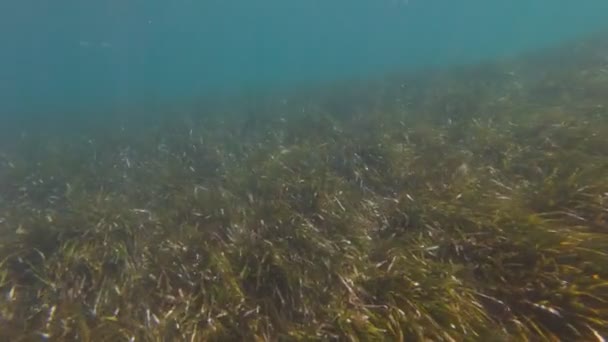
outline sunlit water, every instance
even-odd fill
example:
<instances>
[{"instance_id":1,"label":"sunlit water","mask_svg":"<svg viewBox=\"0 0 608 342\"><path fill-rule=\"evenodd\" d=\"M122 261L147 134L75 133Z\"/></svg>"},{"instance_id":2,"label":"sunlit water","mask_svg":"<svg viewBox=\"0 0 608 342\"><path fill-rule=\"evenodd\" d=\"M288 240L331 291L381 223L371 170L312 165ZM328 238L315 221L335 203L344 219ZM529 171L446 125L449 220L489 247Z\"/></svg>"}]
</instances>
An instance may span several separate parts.
<instances>
[{"instance_id":1,"label":"sunlit water","mask_svg":"<svg viewBox=\"0 0 608 342\"><path fill-rule=\"evenodd\" d=\"M396 70L413 69L429 65L448 65L515 54L528 50L534 50L608 27L608 2L600 0L576 1L541 0L486 1L358 0L304 0L228 1L213 0L145 1L84 1L68 0L48 2L21 0L0 3L0 114L6 116L45 112L49 113L76 110L178 102L217 95L251 91L262 91L333 80L372 76Z\"/></svg>"}]
</instances>

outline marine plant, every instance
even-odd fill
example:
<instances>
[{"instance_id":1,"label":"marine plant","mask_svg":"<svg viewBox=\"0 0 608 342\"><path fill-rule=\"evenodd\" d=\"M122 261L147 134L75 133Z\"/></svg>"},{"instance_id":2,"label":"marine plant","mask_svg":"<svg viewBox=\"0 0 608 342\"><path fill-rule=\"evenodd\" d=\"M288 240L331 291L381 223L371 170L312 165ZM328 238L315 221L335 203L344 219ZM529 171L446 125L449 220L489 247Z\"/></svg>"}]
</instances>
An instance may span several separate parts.
<instances>
[{"instance_id":1,"label":"marine plant","mask_svg":"<svg viewBox=\"0 0 608 342\"><path fill-rule=\"evenodd\" d=\"M234 114L201 110L200 115L159 115L142 122L143 114L115 117L92 127L43 135L20 135L0 148L0 341L54 340L111 341L338 340L361 341L602 340L608 333L608 98L608 75L601 57L608 47L590 42L580 48L553 51L546 59L569 60L562 68L530 58L419 75L399 75L367 85L337 85L289 97L261 99L251 111L251 102L233 108Z\"/></svg>"}]
</instances>

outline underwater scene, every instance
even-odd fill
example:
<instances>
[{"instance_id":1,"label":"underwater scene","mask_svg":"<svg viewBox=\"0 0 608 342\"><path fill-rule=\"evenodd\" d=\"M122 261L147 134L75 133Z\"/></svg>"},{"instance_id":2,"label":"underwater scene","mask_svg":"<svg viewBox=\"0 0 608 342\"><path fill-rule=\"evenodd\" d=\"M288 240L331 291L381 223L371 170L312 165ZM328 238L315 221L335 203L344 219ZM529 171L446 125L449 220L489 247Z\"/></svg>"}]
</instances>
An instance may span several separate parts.
<instances>
[{"instance_id":1,"label":"underwater scene","mask_svg":"<svg viewBox=\"0 0 608 342\"><path fill-rule=\"evenodd\" d=\"M608 337L608 1L585 1L295 0L107 1L103 2L8 0L0 3L0 314L0 341L605 341Z\"/></svg>"}]
</instances>

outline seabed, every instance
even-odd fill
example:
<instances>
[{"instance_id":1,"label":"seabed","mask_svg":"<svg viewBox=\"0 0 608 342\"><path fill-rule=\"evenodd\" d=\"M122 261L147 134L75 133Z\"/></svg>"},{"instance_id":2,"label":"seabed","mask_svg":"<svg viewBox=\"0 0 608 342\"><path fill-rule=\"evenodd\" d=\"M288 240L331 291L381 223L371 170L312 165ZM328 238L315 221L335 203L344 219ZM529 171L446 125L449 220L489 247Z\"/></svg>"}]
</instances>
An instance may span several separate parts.
<instances>
[{"instance_id":1,"label":"seabed","mask_svg":"<svg viewBox=\"0 0 608 342\"><path fill-rule=\"evenodd\" d=\"M391 76L376 81L338 84L294 93L284 98L268 98L223 111L199 109L197 113L161 115L143 119L145 114L111 117L94 127L71 127L63 132L15 132L0 148L0 341L328 341L603 341L608 335L608 40L605 35L533 55L480 65Z\"/></svg>"}]
</instances>

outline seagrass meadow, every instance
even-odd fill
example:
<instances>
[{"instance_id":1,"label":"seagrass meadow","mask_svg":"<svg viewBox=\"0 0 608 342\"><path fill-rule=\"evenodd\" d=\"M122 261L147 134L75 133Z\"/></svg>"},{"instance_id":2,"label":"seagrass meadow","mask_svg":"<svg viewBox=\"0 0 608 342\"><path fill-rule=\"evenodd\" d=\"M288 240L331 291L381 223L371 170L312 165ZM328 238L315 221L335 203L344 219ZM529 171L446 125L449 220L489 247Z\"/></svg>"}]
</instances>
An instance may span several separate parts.
<instances>
[{"instance_id":1,"label":"seagrass meadow","mask_svg":"<svg viewBox=\"0 0 608 342\"><path fill-rule=\"evenodd\" d=\"M327 85L278 96L267 96L222 107L172 110L159 114L134 113L108 116L94 123L29 130L27 125L1 136L0 155L0 341L242 341L603 341L608 334L608 39L605 35L530 55L484 64L390 75L381 79Z\"/></svg>"}]
</instances>

